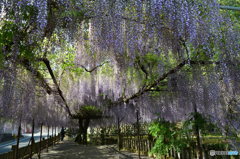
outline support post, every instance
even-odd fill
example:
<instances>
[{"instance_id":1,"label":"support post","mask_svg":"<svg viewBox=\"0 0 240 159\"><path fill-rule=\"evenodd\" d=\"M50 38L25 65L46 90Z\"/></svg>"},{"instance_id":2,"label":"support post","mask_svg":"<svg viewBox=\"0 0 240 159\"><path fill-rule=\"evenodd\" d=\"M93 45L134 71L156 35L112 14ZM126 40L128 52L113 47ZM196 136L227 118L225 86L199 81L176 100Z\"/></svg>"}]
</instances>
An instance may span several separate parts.
<instances>
[{"instance_id":1,"label":"support post","mask_svg":"<svg viewBox=\"0 0 240 159\"><path fill-rule=\"evenodd\" d=\"M137 126L136 124L137 128L137 133L138 145L137 143L138 151L138 158L141 159L140 152L140 125L139 121L140 119L139 115L139 111L138 109L136 113L137 121Z\"/></svg>"},{"instance_id":2,"label":"support post","mask_svg":"<svg viewBox=\"0 0 240 159\"><path fill-rule=\"evenodd\" d=\"M101 127L101 129L100 134L101 132L100 136L101 140L101 145L104 145L105 143L105 131L106 131L104 127Z\"/></svg>"},{"instance_id":3,"label":"support post","mask_svg":"<svg viewBox=\"0 0 240 159\"><path fill-rule=\"evenodd\" d=\"M43 123L41 123L40 130L40 138L39 147L38 158L40 159L41 157L41 147L42 135L42 131Z\"/></svg>"},{"instance_id":4,"label":"support post","mask_svg":"<svg viewBox=\"0 0 240 159\"><path fill-rule=\"evenodd\" d=\"M57 139L56 135L57 137L56 130L56 126L55 127L54 126L55 130L54 140L55 138L54 142L56 145L57 141Z\"/></svg>"},{"instance_id":5,"label":"support post","mask_svg":"<svg viewBox=\"0 0 240 159\"><path fill-rule=\"evenodd\" d=\"M49 126L48 124L48 128L47 141L47 151L48 153L49 141Z\"/></svg>"},{"instance_id":6,"label":"support post","mask_svg":"<svg viewBox=\"0 0 240 159\"><path fill-rule=\"evenodd\" d=\"M55 128L55 138L57 136L56 131L56 125Z\"/></svg>"},{"instance_id":7,"label":"support post","mask_svg":"<svg viewBox=\"0 0 240 159\"><path fill-rule=\"evenodd\" d=\"M121 134L120 122L120 118L118 116L117 121L118 135L118 150L120 151L122 147Z\"/></svg>"},{"instance_id":8,"label":"support post","mask_svg":"<svg viewBox=\"0 0 240 159\"><path fill-rule=\"evenodd\" d=\"M197 140L197 150L198 150L197 154L197 158L199 159L203 159L202 150L201 142L200 135L199 125L197 123L195 126L195 133ZM195 122L197 120L196 116L198 112L197 111L197 107L195 102L193 103L194 109L194 115L195 113L194 118Z\"/></svg>"},{"instance_id":9,"label":"support post","mask_svg":"<svg viewBox=\"0 0 240 159\"><path fill-rule=\"evenodd\" d=\"M19 158L19 150L18 152L19 148L19 145L21 133L21 120L20 118L20 122L18 130L17 141L16 149L15 152L16 150L15 157L17 159Z\"/></svg>"},{"instance_id":10,"label":"support post","mask_svg":"<svg viewBox=\"0 0 240 159\"><path fill-rule=\"evenodd\" d=\"M32 159L33 152L34 150L33 151L34 147L34 120L33 118L32 125L32 130L31 143L30 157Z\"/></svg>"},{"instance_id":11,"label":"support post","mask_svg":"<svg viewBox=\"0 0 240 159\"><path fill-rule=\"evenodd\" d=\"M53 129L54 127L52 125L52 148L54 145L54 133L53 135L54 130Z\"/></svg>"}]
</instances>

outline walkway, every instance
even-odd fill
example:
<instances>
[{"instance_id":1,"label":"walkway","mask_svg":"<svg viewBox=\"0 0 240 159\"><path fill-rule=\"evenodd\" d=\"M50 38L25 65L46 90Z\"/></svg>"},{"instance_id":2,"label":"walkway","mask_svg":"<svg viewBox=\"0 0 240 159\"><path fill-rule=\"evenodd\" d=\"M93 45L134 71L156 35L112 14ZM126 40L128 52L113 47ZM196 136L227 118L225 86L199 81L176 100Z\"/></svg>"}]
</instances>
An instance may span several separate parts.
<instances>
[{"instance_id":1,"label":"walkway","mask_svg":"<svg viewBox=\"0 0 240 159\"><path fill-rule=\"evenodd\" d=\"M48 153L44 151L41 155L41 158L44 159L138 159L137 154L130 153L126 152L120 152L120 153L113 147L115 146L108 145L98 146L86 145L88 146L83 145L79 145L70 140L66 140L57 145L50 149ZM143 159L149 159L151 158L145 157L140 157ZM36 154L33 158L33 159L37 159L37 155Z\"/></svg>"}]
</instances>

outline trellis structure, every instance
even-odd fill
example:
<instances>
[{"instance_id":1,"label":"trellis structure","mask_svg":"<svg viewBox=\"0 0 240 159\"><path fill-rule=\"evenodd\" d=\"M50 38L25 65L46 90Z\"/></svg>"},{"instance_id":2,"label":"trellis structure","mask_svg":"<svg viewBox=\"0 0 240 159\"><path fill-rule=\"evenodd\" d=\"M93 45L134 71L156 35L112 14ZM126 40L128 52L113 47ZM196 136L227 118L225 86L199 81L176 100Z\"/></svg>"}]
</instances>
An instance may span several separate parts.
<instances>
[{"instance_id":1,"label":"trellis structure","mask_svg":"<svg viewBox=\"0 0 240 159\"><path fill-rule=\"evenodd\" d=\"M236 106L238 102L240 72L238 67L239 59L239 32L230 19L219 14L219 6L215 0L189 1L185 0L119 1L105 0L103 4L102 0L86 1L61 1L49 0L49 4L44 1L30 1L25 0L18 3L0 2L10 7L1 8L7 15L1 24L8 29L1 29L1 46L4 46L0 64L4 66L1 70L0 78L2 83L1 113L7 118L16 117L16 121L23 114L29 115L29 109L32 116L40 114L47 116L49 121L56 110L52 109L56 105L65 107L69 118L73 116L72 112L81 104L93 103L103 109L105 114L113 116L119 119L126 115L125 122L131 122L137 108L145 121L150 121L155 118L157 112L164 118L171 121L184 120L191 112L200 112L207 115L211 115L211 119L221 127L226 134L225 129L226 125L239 125L238 119ZM39 91L34 91L40 87L42 92L49 95L44 98L38 98ZM220 6L221 9L239 10L239 7ZM41 100L36 102L36 109L30 109L31 102L34 103L36 98ZM46 108L47 113L38 113L39 108ZM26 88L32 88L28 90L21 87L22 83L27 83ZM57 117L54 122L65 118ZM28 122L31 117L25 117ZM52 81L45 78L50 76ZM50 100L52 104L45 104Z\"/></svg>"},{"instance_id":2,"label":"trellis structure","mask_svg":"<svg viewBox=\"0 0 240 159\"><path fill-rule=\"evenodd\" d=\"M220 6L220 9L228 10L239 11L240 11L240 7L226 6Z\"/></svg>"}]
</instances>

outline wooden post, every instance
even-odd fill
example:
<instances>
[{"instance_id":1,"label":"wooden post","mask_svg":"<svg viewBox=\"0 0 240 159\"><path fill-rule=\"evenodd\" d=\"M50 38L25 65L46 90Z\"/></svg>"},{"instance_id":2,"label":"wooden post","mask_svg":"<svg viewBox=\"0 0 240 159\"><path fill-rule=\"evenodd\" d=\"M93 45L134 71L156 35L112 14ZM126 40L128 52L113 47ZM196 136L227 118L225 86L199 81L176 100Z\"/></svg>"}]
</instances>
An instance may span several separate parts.
<instances>
[{"instance_id":1,"label":"wooden post","mask_svg":"<svg viewBox=\"0 0 240 159\"><path fill-rule=\"evenodd\" d=\"M101 145L104 145L105 143L105 131L106 131L104 127L102 127L101 130L101 135L100 133L101 141Z\"/></svg>"},{"instance_id":2,"label":"wooden post","mask_svg":"<svg viewBox=\"0 0 240 159\"><path fill-rule=\"evenodd\" d=\"M52 125L52 148L54 145L54 136L53 131L54 133L53 127Z\"/></svg>"},{"instance_id":3,"label":"wooden post","mask_svg":"<svg viewBox=\"0 0 240 159\"><path fill-rule=\"evenodd\" d=\"M48 153L49 141L49 126L48 124L48 128L47 141L47 151Z\"/></svg>"},{"instance_id":4,"label":"wooden post","mask_svg":"<svg viewBox=\"0 0 240 159\"><path fill-rule=\"evenodd\" d=\"M40 132L40 136L39 149L38 158L40 159L41 157L41 149L42 135L42 129L43 123L41 123Z\"/></svg>"},{"instance_id":5,"label":"wooden post","mask_svg":"<svg viewBox=\"0 0 240 159\"><path fill-rule=\"evenodd\" d=\"M137 143L138 149L138 158L140 159L141 158L140 155L140 126L139 122L140 118L139 115L139 111L138 109L136 113L137 121L137 133L138 145Z\"/></svg>"},{"instance_id":6,"label":"wooden post","mask_svg":"<svg viewBox=\"0 0 240 159\"><path fill-rule=\"evenodd\" d=\"M118 135L118 148L119 152L122 147L121 134L120 122L120 118L118 116L117 121Z\"/></svg>"},{"instance_id":7,"label":"wooden post","mask_svg":"<svg viewBox=\"0 0 240 159\"><path fill-rule=\"evenodd\" d=\"M20 124L19 125L17 139L17 143L15 151L16 151L15 156L16 159L20 158L19 157L19 145L21 133L21 118L20 120Z\"/></svg>"},{"instance_id":8,"label":"wooden post","mask_svg":"<svg viewBox=\"0 0 240 159\"><path fill-rule=\"evenodd\" d=\"M182 149L180 153L180 158L182 159L186 159L187 158L186 153L187 155L186 150L187 149Z\"/></svg>"},{"instance_id":9,"label":"wooden post","mask_svg":"<svg viewBox=\"0 0 240 159\"><path fill-rule=\"evenodd\" d=\"M55 127L55 133L54 138L55 138L54 142L56 145L57 141L57 137L56 130L56 125Z\"/></svg>"},{"instance_id":10,"label":"wooden post","mask_svg":"<svg viewBox=\"0 0 240 159\"><path fill-rule=\"evenodd\" d=\"M200 136L200 131L199 126L197 123L195 126L195 133L197 140L197 158L199 159L203 159L202 150L201 142L200 139L201 141ZM197 120L196 117L196 116L198 112L197 111L197 107L195 102L193 102L194 110L194 115L195 113L194 118L195 122Z\"/></svg>"},{"instance_id":11,"label":"wooden post","mask_svg":"<svg viewBox=\"0 0 240 159\"><path fill-rule=\"evenodd\" d=\"M191 159L191 148L188 148L187 150L188 154L188 158L186 159Z\"/></svg>"},{"instance_id":12,"label":"wooden post","mask_svg":"<svg viewBox=\"0 0 240 159\"><path fill-rule=\"evenodd\" d=\"M34 147L34 120L33 118L32 125L32 130L31 143L30 156L31 159L32 159L33 152L34 150L33 151Z\"/></svg>"},{"instance_id":13,"label":"wooden post","mask_svg":"<svg viewBox=\"0 0 240 159\"><path fill-rule=\"evenodd\" d=\"M56 131L56 125L55 128L55 138L57 136Z\"/></svg>"}]
</instances>

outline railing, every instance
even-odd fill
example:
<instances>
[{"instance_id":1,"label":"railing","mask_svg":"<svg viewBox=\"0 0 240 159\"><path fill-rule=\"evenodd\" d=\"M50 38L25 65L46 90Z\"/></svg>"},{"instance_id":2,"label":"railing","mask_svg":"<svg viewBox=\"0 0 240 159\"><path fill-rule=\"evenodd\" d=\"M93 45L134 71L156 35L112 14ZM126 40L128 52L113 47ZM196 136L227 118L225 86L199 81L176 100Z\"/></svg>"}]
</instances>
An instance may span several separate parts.
<instances>
[{"instance_id":1,"label":"railing","mask_svg":"<svg viewBox=\"0 0 240 159\"><path fill-rule=\"evenodd\" d=\"M48 138L50 139L43 140L40 142L34 143L33 145L29 145L24 147L19 148L18 151L18 155L17 159L26 159L31 158L33 154L40 154L41 150L42 150L49 147L49 146L53 146L55 144L60 141L60 135L52 137ZM16 154L17 150L16 149L16 145L13 145L12 150L12 151L2 154L0 154L0 159L16 159Z\"/></svg>"}]
</instances>

